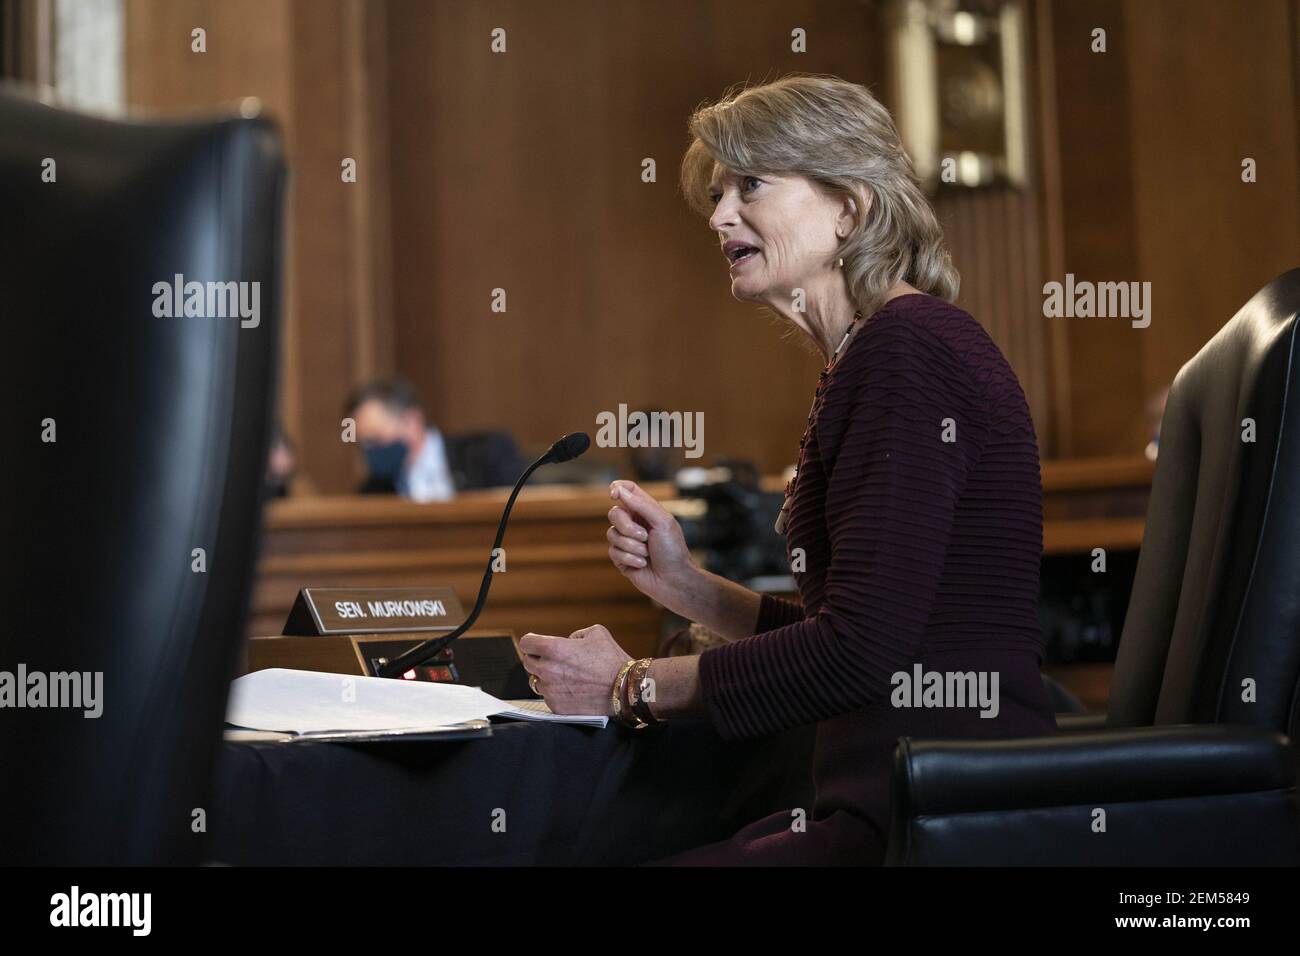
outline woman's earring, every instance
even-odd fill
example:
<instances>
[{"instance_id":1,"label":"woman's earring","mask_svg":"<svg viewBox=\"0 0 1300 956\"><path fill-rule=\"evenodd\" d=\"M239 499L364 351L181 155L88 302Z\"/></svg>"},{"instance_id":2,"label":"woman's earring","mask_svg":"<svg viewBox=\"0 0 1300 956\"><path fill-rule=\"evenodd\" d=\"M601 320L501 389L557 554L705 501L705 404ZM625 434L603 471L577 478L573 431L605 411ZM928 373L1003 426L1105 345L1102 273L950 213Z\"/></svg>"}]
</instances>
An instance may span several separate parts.
<instances>
[{"instance_id":1,"label":"woman's earring","mask_svg":"<svg viewBox=\"0 0 1300 956\"><path fill-rule=\"evenodd\" d=\"M844 265L844 261L843 257L838 257L836 264L837 268L841 268L842 269Z\"/></svg>"}]
</instances>

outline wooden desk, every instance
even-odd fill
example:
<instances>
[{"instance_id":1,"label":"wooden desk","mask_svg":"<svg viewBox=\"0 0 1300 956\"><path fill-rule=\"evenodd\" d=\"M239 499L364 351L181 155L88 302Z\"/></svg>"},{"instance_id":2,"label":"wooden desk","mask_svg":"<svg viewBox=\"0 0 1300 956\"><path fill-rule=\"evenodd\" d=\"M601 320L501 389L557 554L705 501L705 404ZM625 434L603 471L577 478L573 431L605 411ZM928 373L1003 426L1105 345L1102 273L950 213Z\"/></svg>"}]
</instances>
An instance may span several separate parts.
<instances>
[{"instance_id":1,"label":"wooden desk","mask_svg":"<svg viewBox=\"0 0 1300 956\"><path fill-rule=\"evenodd\" d=\"M249 630L252 635L279 635L297 590L305 586L393 586L443 584L453 587L468 612L477 594L507 492L494 490L466 493L449 502L418 504L390 496L344 496L278 500L268 505ZM517 500L504 542L506 571L497 575L478 627L563 634L597 622L608 626L629 653L645 656L655 651L661 613L611 566L606 551L607 512L612 505L606 485L590 487L548 486L526 489ZM646 485L655 496L671 497L671 485Z\"/></svg>"},{"instance_id":2,"label":"wooden desk","mask_svg":"<svg viewBox=\"0 0 1300 956\"><path fill-rule=\"evenodd\" d=\"M1155 464L1142 456L1043 461L1041 468L1044 509L1045 550L1053 554L1048 538L1053 537L1063 553L1074 550L1070 530L1085 527L1078 522L1095 521L1098 534L1116 542L1115 547L1137 547L1140 543ZM1049 535L1049 529L1058 522L1062 523Z\"/></svg>"},{"instance_id":3,"label":"wooden desk","mask_svg":"<svg viewBox=\"0 0 1300 956\"><path fill-rule=\"evenodd\" d=\"M506 495L504 490L468 492L451 501L421 505L390 496L343 496L278 500L268 506L249 631L259 635L279 634L298 588L306 586L389 586L445 584L453 587L468 610L476 595ZM611 503L605 485L593 486L542 486L525 489L517 502L505 540L507 571L496 578L479 627L563 634L594 623L606 624L629 652L640 656L654 653L660 626L661 612L609 565L605 535ZM1153 464L1139 457L1043 462L1044 547L1047 554L1085 553L1096 547L1129 551L1139 548ZM675 495L671 484L647 484L649 492L664 501ZM783 483L770 477L764 486L779 491Z\"/></svg>"}]
</instances>

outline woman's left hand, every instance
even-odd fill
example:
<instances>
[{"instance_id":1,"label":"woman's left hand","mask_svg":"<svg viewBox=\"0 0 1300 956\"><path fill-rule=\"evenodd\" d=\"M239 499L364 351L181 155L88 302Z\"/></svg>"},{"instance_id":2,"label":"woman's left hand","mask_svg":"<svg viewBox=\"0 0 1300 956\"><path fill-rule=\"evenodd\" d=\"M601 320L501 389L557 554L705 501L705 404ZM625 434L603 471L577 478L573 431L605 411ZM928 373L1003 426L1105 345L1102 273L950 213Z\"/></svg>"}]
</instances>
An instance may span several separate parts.
<instances>
[{"instance_id":1,"label":"woman's left hand","mask_svg":"<svg viewBox=\"0 0 1300 956\"><path fill-rule=\"evenodd\" d=\"M568 638L528 633L519 640L525 669L537 678L530 681L536 692L544 697L549 708L556 714L601 715L611 716L611 690L620 670L631 658L615 641L609 630L600 624L574 631Z\"/></svg>"}]
</instances>

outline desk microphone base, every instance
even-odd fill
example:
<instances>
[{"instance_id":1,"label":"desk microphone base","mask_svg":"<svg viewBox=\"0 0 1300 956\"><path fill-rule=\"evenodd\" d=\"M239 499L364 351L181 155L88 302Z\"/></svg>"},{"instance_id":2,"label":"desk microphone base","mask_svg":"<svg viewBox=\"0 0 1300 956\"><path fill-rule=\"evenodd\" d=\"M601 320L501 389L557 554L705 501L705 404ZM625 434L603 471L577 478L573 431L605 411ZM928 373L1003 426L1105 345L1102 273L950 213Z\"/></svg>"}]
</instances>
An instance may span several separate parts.
<instances>
[{"instance_id":1,"label":"desk microphone base","mask_svg":"<svg viewBox=\"0 0 1300 956\"><path fill-rule=\"evenodd\" d=\"M391 660L428 638L425 633L335 636L286 636L256 637L248 640L246 673L271 668L281 668L374 677L381 660ZM466 633L434 659L407 672L402 679L461 684L479 687L496 697L507 700L535 697L528 687L527 675L520 662L512 631L483 629Z\"/></svg>"}]
</instances>

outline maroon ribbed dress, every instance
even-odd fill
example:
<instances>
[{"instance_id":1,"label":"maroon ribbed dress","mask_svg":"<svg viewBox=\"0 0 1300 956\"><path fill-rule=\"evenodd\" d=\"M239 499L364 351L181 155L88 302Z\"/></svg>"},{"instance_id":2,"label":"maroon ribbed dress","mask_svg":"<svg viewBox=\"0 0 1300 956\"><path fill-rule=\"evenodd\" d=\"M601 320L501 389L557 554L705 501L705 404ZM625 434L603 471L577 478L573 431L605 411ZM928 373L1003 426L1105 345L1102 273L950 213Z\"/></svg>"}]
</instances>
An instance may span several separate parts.
<instances>
[{"instance_id":1,"label":"maroon ribbed dress","mask_svg":"<svg viewBox=\"0 0 1300 956\"><path fill-rule=\"evenodd\" d=\"M793 562L801 548L805 571L795 574L803 605L764 595L754 635L706 652L700 659L700 682L709 717L724 738L756 737L816 721L813 769L816 797L804 830L793 827L795 815L782 812L753 823L730 840L693 850L665 862L680 864L871 864L883 861L888 823L892 758L897 738L983 738L1043 735L1057 729L1039 670L1042 647L1037 611L1042 533L1040 465L1035 431L1021 386L997 346L970 314L933 296L912 293L889 301L858 330L819 389L788 521L787 544ZM996 718L981 718L978 707L904 708L891 705L892 674L912 671L918 661L926 672L998 672L1000 709Z\"/></svg>"}]
</instances>

